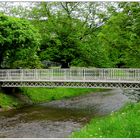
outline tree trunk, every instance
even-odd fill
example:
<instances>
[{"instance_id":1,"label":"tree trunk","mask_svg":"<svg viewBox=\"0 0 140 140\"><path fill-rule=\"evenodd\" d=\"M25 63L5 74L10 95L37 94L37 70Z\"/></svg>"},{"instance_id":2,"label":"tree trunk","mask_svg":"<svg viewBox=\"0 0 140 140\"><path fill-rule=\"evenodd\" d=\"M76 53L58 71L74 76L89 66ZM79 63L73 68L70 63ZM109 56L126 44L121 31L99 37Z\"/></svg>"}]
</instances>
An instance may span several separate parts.
<instances>
[{"instance_id":1,"label":"tree trunk","mask_svg":"<svg viewBox=\"0 0 140 140\"><path fill-rule=\"evenodd\" d=\"M61 64L61 68L69 68L69 63L65 62Z\"/></svg>"},{"instance_id":2,"label":"tree trunk","mask_svg":"<svg viewBox=\"0 0 140 140\"><path fill-rule=\"evenodd\" d=\"M122 62L121 62L117 64L117 67L120 68L124 68L125 66L126 65Z\"/></svg>"}]
</instances>

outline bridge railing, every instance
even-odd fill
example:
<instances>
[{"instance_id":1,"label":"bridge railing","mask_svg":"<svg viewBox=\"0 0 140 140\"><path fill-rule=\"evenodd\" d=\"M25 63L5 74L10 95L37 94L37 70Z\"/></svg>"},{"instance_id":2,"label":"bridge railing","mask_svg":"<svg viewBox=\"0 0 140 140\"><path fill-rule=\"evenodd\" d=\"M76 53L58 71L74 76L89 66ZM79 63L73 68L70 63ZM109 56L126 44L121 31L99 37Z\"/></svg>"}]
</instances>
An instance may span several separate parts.
<instances>
[{"instance_id":1,"label":"bridge railing","mask_svg":"<svg viewBox=\"0 0 140 140\"><path fill-rule=\"evenodd\" d=\"M107 68L102 69L98 68L86 69L82 69L76 68L78 69L0 69L0 81L62 81L60 80L65 81L140 81L140 69L121 69L113 68L115 69Z\"/></svg>"}]
</instances>

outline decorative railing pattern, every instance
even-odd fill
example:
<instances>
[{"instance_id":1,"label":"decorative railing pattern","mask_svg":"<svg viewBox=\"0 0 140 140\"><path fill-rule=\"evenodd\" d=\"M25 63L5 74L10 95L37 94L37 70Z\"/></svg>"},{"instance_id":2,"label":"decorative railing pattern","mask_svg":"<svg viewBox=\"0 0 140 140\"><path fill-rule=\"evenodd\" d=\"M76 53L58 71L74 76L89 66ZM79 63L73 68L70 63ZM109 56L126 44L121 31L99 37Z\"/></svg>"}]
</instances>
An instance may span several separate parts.
<instances>
[{"instance_id":1,"label":"decorative railing pattern","mask_svg":"<svg viewBox=\"0 0 140 140\"><path fill-rule=\"evenodd\" d=\"M98 82L120 82L139 83L140 81L140 69L125 69L109 68L105 68L99 69L101 68L83 69L78 68L76 69L0 69L0 82L17 81L21 81L19 82L26 81L68 81L72 81L89 82L87 81L93 82L91 81Z\"/></svg>"}]
</instances>

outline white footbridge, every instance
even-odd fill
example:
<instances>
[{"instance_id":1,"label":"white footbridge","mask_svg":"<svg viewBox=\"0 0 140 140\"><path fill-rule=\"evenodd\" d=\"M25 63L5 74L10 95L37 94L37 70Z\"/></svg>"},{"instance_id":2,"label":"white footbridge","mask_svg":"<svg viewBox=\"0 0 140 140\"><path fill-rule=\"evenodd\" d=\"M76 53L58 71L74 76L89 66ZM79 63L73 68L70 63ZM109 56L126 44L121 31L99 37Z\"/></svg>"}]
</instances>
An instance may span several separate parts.
<instances>
[{"instance_id":1,"label":"white footbridge","mask_svg":"<svg viewBox=\"0 0 140 140\"><path fill-rule=\"evenodd\" d=\"M86 88L121 88L136 89L140 89L140 69L129 69L125 68L121 69L117 68L75 68L71 69L0 69L0 86L3 87L61 87Z\"/></svg>"}]
</instances>

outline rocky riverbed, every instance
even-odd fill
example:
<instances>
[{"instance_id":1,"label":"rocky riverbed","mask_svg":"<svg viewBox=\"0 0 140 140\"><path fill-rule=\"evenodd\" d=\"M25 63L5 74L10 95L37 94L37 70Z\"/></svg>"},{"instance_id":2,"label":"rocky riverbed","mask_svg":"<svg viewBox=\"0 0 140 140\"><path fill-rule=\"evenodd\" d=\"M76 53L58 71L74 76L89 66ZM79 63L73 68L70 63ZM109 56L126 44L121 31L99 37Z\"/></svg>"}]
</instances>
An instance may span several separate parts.
<instances>
[{"instance_id":1,"label":"rocky riverbed","mask_svg":"<svg viewBox=\"0 0 140 140\"><path fill-rule=\"evenodd\" d=\"M131 101L132 102L139 102L140 100L140 90L132 89L125 89L124 91L123 89L123 94L128 97Z\"/></svg>"}]
</instances>

